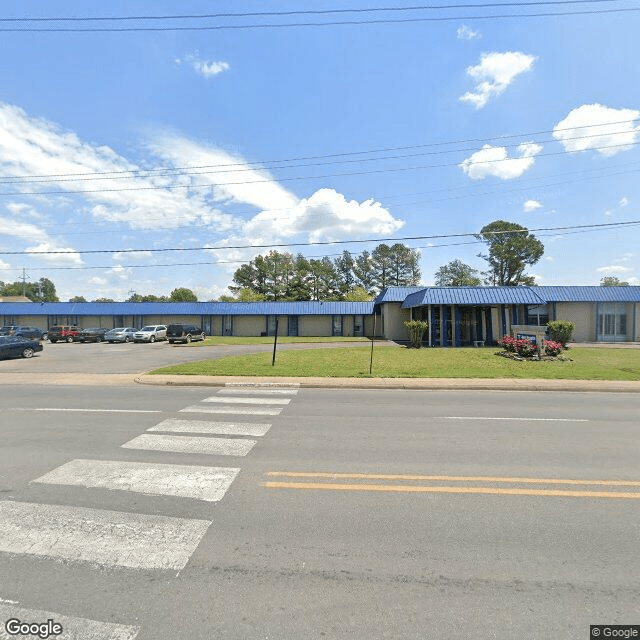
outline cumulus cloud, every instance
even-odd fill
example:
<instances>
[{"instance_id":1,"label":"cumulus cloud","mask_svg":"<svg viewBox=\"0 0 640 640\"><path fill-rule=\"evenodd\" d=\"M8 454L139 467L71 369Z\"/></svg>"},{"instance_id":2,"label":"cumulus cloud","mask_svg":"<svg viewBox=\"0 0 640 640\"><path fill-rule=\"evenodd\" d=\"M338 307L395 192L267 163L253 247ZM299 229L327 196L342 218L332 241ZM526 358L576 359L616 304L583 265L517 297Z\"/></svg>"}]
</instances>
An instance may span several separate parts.
<instances>
[{"instance_id":1,"label":"cumulus cloud","mask_svg":"<svg viewBox=\"0 0 640 640\"><path fill-rule=\"evenodd\" d=\"M44 241L34 246L26 247L25 252L32 254L42 254L37 257L51 263L65 263L77 265L81 265L83 262L79 253L74 248L61 246L56 243L48 241Z\"/></svg>"},{"instance_id":2,"label":"cumulus cloud","mask_svg":"<svg viewBox=\"0 0 640 640\"><path fill-rule=\"evenodd\" d=\"M532 69L537 57L519 52L491 52L482 54L479 64L467 68L467 73L476 83L475 90L464 94L460 97L460 101L470 103L478 109L483 108L490 99L503 93L516 77Z\"/></svg>"},{"instance_id":3,"label":"cumulus cloud","mask_svg":"<svg viewBox=\"0 0 640 640\"><path fill-rule=\"evenodd\" d=\"M482 179L492 176L505 180L518 178L534 165L535 156L541 152L543 147L532 142L521 143L517 148L520 157L509 158L507 149L503 147L494 147L486 144L482 149L466 159L459 165L468 176L473 179Z\"/></svg>"},{"instance_id":4,"label":"cumulus cloud","mask_svg":"<svg viewBox=\"0 0 640 640\"><path fill-rule=\"evenodd\" d=\"M202 59L196 51L195 53L186 55L183 59L179 58L175 60L176 64L181 65L183 62L188 64L200 75L206 78L210 78L230 69L230 64L225 61L213 61Z\"/></svg>"},{"instance_id":5,"label":"cumulus cloud","mask_svg":"<svg viewBox=\"0 0 640 640\"><path fill-rule=\"evenodd\" d=\"M461 25L457 30L457 39L464 40L472 40L480 38L481 36L480 32L473 29L467 25Z\"/></svg>"},{"instance_id":6,"label":"cumulus cloud","mask_svg":"<svg viewBox=\"0 0 640 640\"><path fill-rule=\"evenodd\" d=\"M597 269L598 272L603 273L626 273L632 271L632 269L628 267L621 265L611 265L609 266L601 267Z\"/></svg>"},{"instance_id":7,"label":"cumulus cloud","mask_svg":"<svg viewBox=\"0 0 640 640\"><path fill-rule=\"evenodd\" d=\"M619 206L622 207L626 207L629 203L629 199L626 197L622 197L620 201L619 202Z\"/></svg>"},{"instance_id":8,"label":"cumulus cloud","mask_svg":"<svg viewBox=\"0 0 640 640\"><path fill-rule=\"evenodd\" d=\"M637 142L640 126L636 125L636 121L640 116L640 111L631 109L615 109L597 103L583 105L573 110L554 127L553 137L560 141L566 151L573 152L579 152L594 149L603 156L608 157L629 149Z\"/></svg>"},{"instance_id":9,"label":"cumulus cloud","mask_svg":"<svg viewBox=\"0 0 640 640\"><path fill-rule=\"evenodd\" d=\"M540 208L542 208L543 205L539 201L531 199L529 199L524 203L523 208L525 212L531 212Z\"/></svg>"}]
</instances>

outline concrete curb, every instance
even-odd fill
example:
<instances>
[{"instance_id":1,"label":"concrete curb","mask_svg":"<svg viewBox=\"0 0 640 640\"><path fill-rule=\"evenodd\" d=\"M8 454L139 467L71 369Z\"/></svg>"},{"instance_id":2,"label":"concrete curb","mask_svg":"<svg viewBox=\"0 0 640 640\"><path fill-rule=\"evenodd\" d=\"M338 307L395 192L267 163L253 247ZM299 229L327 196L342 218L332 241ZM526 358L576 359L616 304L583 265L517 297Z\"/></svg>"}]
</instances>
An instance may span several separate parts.
<instances>
[{"instance_id":1,"label":"concrete curb","mask_svg":"<svg viewBox=\"0 0 640 640\"><path fill-rule=\"evenodd\" d=\"M202 386L219 387L231 383L252 386L273 384L278 385L294 384L304 388L381 389L452 390L544 391L595 392L617 392L640 393L640 381L549 380L539 379L516 379L412 378L316 378L201 376L151 375L141 374L134 379L136 383L145 385L166 386Z\"/></svg>"}]
</instances>

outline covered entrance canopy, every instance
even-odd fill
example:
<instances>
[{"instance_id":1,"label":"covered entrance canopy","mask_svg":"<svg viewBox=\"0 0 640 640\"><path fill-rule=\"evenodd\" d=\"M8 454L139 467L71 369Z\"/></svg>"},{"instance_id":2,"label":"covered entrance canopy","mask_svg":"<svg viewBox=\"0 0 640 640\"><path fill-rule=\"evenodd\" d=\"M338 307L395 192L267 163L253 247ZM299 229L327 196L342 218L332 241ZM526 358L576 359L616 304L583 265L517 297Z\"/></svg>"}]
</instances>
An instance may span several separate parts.
<instances>
[{"instance_id":1,"label":"covered entrance canopy","mask_svg":"<svg viewBox=\"0 0 640 640\"><path fill-rule=\"evenodd\" d=\"M414 292L407 296L402 304L402 309L410 309L412 319L422 319L428 321L430 326L428 341L430 345L461 346L485 342L490 345L497 336L508 333L508 326L525 323L527 305L543 305L545 301L533 288L517 287L431 287Z\"/></svg>"}]
</instances>

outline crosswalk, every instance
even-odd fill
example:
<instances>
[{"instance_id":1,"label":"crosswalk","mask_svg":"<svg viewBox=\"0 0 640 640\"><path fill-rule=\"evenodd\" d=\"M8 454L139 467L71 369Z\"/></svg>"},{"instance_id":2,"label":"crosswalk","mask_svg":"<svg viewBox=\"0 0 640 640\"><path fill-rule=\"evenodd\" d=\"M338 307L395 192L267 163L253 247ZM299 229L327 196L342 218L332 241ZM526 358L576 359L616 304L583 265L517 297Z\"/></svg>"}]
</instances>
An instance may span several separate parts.
<instances>
[{"instance_id":1,"label":"crosswalk","mask_svg":"<svg viewBox=\"0 0 640 640\"><path fill-rule=\"evenodd\" d=\"M145 462L121 459L116 450L111 460L75 458L32 480L33 484L107 491L123 491L142 496L164 496L214 503L221 501L242 470L239 466L211 466L201 463L203 456L226 456L238 460L248 455L272 427L272 422L248 422L246 416L278 416L298 393L298 385L229 385L196 404L181 409L178 413L199 415L162 420L134 438L119 445L122 450L145 452ZM179 571L184 568L214 520L144 513L144 502L135 502L143 512L125 512L64 504L40 504L0 499L0 553L65 562L87 563L92 567L136 569L150 571ZM135 640L142 627L64 615L64 611L55 612L25 608L22 603L3 598L0 591L0 614L3 620L16 620L23 623L54 621L62 626L63 632L54 636L60 640ZM172 464L167 455L173 453L197 455L197 464ZM0 640L16 636L5 627L0 628ZM243 421L232 421L235 414Z\"/></svg>"}]
</instances>

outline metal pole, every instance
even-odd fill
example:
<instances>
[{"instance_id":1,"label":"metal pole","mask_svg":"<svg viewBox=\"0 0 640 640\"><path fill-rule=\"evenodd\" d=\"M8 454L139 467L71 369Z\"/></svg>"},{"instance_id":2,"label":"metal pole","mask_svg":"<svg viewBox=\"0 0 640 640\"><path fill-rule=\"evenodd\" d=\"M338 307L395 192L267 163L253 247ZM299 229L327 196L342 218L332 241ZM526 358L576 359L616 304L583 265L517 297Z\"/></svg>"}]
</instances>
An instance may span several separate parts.
<instances>
[{"instance_id":1,"label":"metal pole","mask_svg":"<svg viewBox=\"0 0 640 640\"><path fill-rule=\"evenodd\" d=\"M274 342L273 353L272 362L272 366L275 366L276 352L277 341L278 331L278 318L276 315L275 331Z\"/></svg>"},{"instance_id":2,"label":"metal pole","mask_svg":"<svg viewBox=\"0 0 640 640\"><path fill-rule=\"evenodd\" d=\"M370 365L370 375L372 374L372 370L373 350L375 337L376 329L376 321L377 317L374 312L374 324L372 340L371 344Z\"/></svg>"}]
</instances>

